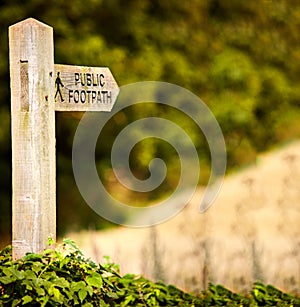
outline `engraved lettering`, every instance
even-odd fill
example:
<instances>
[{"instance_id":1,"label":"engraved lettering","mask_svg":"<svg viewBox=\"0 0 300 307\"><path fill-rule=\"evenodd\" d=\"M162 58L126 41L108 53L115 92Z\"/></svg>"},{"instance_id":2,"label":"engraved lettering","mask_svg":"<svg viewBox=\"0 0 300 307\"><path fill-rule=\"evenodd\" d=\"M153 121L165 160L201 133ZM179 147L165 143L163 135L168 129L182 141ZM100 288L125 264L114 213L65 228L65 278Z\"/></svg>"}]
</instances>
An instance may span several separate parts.
<instances>
[{"instance_id":1,"label":"engraved lettering","mask_svg":"<svg viewBox=\"0 0 300 307\"><path fill-rule=\"evenodd\" d=\"M96 91L92 91L92 100L93 104L95 99L96 101L97 93Z\"/></svg>"},{"instance_id":2,"label":"engraved lettering","mask_svg":"<svg viewBox=\"0 0 300 307\"><path fill-rule=\"evenodd\" d=\"M84 103L85 103L86 99L86 92L85 91L81 91L80 98L81 102Z\"/></svg>"},{"instance_id":3,"label":"engraved lettering","mask_svg":"<svg viewBox=\"0 0 300 307\"><path fill-rule=\"evenodd\" d=\"M73 90L69 90L69 102L70 104L72 97L73 99Z\"/></svg>"},{"instance_id":4,"label":"engraved lettering","mask_svg":"<svg viewBox=\"0 0 300 307\"><path fill-rule=\"evenodd\" d=\"M79 79L80 81L79 73L75 73L75 85L76 85L80 82Z\"/></svg>"},{"instance_id":5,"label":"engraved lettering","mask_svg":"<svg viewBox=\"0 0 300 307\"><path fill-rule=\"evenodd\" d=\"M99 85L102 87L104 87L105 83L104 80L103 81L101 80L104 79L104 76L105 75L101 74L99 76Z\"/></svg>"},{"instance_id":6,"label":"engraved lettering","mask_svg":"<svg viewBox=\"0 0 300 307\"><path fill-rule=\"evenodd\" d=\"M79 102L79 92L80 91L76 90L74 92L74 102L77 103Z\"/></svg>"},{"instance_id":7,"label":"engraved lettering","mask_svg":"<svg viewBox=\"0 0 300 307\"><path fill-rule=\"evenodd\" d=\"M86 75L85 73L86 79L86 84L87 86L91 86L92 84L91 74L87 73Z\"/></svg>"}]
</instances>

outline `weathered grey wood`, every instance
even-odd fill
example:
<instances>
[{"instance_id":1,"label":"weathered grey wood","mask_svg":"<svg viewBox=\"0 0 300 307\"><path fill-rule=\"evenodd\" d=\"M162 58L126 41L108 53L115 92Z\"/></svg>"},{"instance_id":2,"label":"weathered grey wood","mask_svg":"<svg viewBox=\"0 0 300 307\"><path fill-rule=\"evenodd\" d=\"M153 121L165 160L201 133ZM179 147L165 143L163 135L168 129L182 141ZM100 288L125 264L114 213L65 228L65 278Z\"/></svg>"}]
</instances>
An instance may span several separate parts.
<instances>
[{"instance_id":1,"label":"weathered grey wood","mask_svg":"<svg viewBox=\"0 0 300 307\"><path fill-rule=\"evenodd\" d=\"M118 85L108 67L92 67L69 65L65 65L55 64L55 72L54 76L55 80L55 111L111 111L119 92Z\"/></svg>"},{"instance_id":2,"label":"weathered grey wood","mask_svg":"<svg viewBox=\"0 0 300 307\"><path fill-rule=\"evenodd\" d=\"M56 175L55 160L55 123L54 94L54 63L53 40L53 29L47 25L30 18L9 27L10 60L11 92L12 136L12 176L13 184L12 209L13 219L12 242L14 259L22 257L27 252L39 252L45 248L48 238L56 236L56 206L55 179Z\"/></svg>"},{"instance_id":3,"label":"weathered grey wood","mask_svg":"<svg viewBox=\"0 0 300 307\"><path fill-rule=\"evenodd\" d=\"M34 19L30 18L9 27L10 60L12 135L12 174L13 186L12 209L13 216L12 233L13 259L23 257L28 252L40 252L46 247L46 243L49 238L55 239L56 233L56 178L55 155L55 111L110 111L115 103L119 90L118 86L111 73L107 67L91 67L68 65L54 65L53 38L53 28Z\"/></svg>"}]
</instances>

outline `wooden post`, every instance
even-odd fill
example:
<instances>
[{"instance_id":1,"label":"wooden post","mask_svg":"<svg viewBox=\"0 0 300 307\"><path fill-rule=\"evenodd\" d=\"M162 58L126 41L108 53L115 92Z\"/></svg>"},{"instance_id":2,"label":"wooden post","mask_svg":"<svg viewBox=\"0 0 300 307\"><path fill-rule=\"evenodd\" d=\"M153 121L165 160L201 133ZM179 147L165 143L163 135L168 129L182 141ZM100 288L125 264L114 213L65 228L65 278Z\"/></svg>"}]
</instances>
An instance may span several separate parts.
<instances>
[{"instance_id":1,"label":"wooden post","mask_svg":"<svg viewBox=\"0 0 300 307\"><path fill-rule=\"evenodd\" d=\"M53 29L47 25L30 18L16 24L9 28L11 90L12 137L12 179L13 183L12 210L13 217L12 226L12 236L13 258L17 259L23 256L28 252L41 252L46 246L48 237L56 238L56 194L55 179L56 175L55 154L55 120L54 97L54 64Z\"/></svg>"},{"instance_id":2,"label":"wooden post","mask_svg":"<svg viewBox=\"0 0 300 307\"><path fill-rule=\"evenodd\" d=\"M12 176L13 186L12 209L13 216L12 225L12 237L13 259L21 258L28 252L40 253L45 247L48 239L56 237L56 176L55 153L55 111L111 111L119 93L119 89L108 67L92 67L60 65L54 65L53 31L52 27L30 18L9 27L10 62L12 133Z\"/></svg>"}]
</instances>

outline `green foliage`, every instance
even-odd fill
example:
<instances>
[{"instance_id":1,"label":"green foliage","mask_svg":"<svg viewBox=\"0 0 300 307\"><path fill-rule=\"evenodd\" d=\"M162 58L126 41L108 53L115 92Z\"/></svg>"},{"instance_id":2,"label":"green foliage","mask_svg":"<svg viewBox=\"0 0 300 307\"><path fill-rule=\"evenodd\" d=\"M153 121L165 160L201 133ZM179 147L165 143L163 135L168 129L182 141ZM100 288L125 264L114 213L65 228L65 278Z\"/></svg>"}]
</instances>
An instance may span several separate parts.
<instances>
[{"instance_id":1,"label":"green foliage","mask_svg":"<svg viewBox=\"0 0 300 307\"><path fill-rule=\"evenodd\" d=\"M39 254L29 253L21 259L12 262L11 255L11 246L0 251L0 306L83 306L88 307L97 306L101 307L116 306L190 306L235 306L239 307L270 306L280 306L295 307L300 306L300 298L283 292L270 285L264 285L256 282L250 294L244 295L232 292L220 285L210 284L207 290L197 295L186 293L174 286L161 283L155 283L143 277L130 274L121 276L117 266L109 261L109 257L106 257L107 262L101 265L84 258L81 252L72 240L64 240L63 246L54 250L48 249Z\"/></svg>"},{"instance_id":2,"label":"green foliage","mask_svg":"<svg viewBox=\"0 0 300 307\"><path fill-rule=\"evenodd\" d=\"M41 254L35 254L29 253L20 260L12 261L10 247L3 249L0 254L0 306L22 306L28 304L27 306L131 306L192 306L198 300L195 296L185 293L174 287L152 282L142 277L129 274L121 277L115 265L109 262L102 265L97 265L91 261L85 259L73 241L68 240L63 243L64 248L60 250L46 250Z\"/></svg>"}]
</instances>

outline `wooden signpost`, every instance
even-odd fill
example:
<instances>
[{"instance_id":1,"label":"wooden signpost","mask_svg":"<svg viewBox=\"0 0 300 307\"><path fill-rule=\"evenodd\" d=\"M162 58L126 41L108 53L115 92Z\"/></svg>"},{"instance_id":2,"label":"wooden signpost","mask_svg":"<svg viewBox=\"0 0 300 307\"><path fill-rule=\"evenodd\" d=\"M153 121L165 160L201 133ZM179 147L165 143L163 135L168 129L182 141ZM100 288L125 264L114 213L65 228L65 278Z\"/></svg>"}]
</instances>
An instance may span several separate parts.
<instances>
[{"instance_id":1,"label":"wooden signpost","mask_svg":"<svg viewBox=\"0 0 300 307\"><path fill-rule=\"evenodd\" d=\"M12 236L13 258L17 259L23 256L28 252L40 252L45 248L48 238L56 238L56 170L55 147L55 111L110 111L115 103L119 91L118 86L109 69L104 67L89 67L66 65L54 65L53 28L31 18L30 18L9 27L11 98L12 168L12 186L13 190L12 201Z\"/></svg>"}]
</instances>

